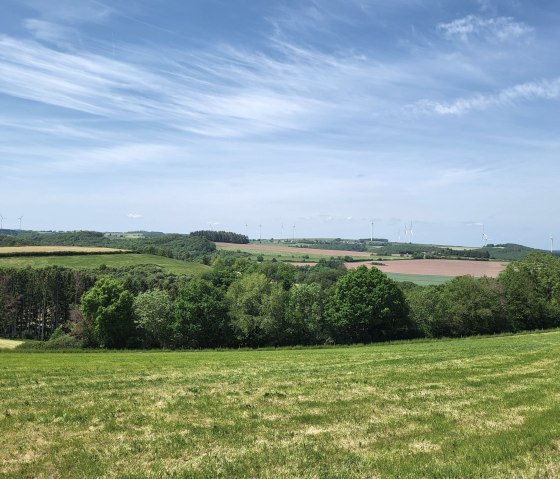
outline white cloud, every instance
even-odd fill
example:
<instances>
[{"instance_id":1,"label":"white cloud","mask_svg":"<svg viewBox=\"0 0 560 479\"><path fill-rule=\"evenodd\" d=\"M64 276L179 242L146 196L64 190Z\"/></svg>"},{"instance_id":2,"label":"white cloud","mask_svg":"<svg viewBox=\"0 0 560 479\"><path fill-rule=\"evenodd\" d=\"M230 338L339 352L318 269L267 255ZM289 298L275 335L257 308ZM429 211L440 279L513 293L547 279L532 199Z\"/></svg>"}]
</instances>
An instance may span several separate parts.
<instances>
[{"instance_id":1,"label":"white cloud","mask_svg":"<svg viewBox=\"0 0 560 479\"><path fill-rule=\"evenodd\" d=\"M475 95L468 98L461 98L452 102L446 103L429 100L424 99L412 105L411 109L416 112L425 113L435 113L441 115L453 115L460 116L472 110L484 110L491 107L509 105L521 100L527 100L542 99L555 100L560 98L560 77L550 80L545 80L538 82L528 82L504 89L497 93L488 95L480 94Z\"/></svg>"},{"instance_id":2,"label":"white cloud","mask_svg":"<svg viewBox=\"0 0 560 479\"><path fill-rule=\"evenodd\" d=\"M143 217L144 216L138 213L130 213L126 215L128 216L126 217L133 219L139 219Z\"/></svg>"},{"instance_id":3,"label":"white cloud","mask_svg":"<svg viewBox=\"0 0 560 479\"><path fill-rule=\"evenodd\" d=\"M449 39L459 38L463 41L468 41L470 37L475 37L493 40L506 41L523 37L531 33L534 29L522 22L518 22L510 17L502 17L486 18L475 15L467 15L469 16L454 20L448 23L439 23L436 28L442 32L445 37Z\"/></svg>"}]
</instances>

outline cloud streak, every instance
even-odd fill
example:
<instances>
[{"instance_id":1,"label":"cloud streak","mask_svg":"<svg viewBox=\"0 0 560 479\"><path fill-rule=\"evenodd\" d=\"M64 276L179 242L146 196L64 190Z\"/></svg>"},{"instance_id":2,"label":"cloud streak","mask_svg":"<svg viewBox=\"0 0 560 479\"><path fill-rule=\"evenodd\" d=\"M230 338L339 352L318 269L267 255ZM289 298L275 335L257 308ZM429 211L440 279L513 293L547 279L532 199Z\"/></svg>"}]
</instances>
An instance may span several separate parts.
<instances>
[{"instance_id":1,"label":"cloud streak","mask_svg":"<svg viewBox=\"0 0 560 479\"><path fill-rule=\"evenodd\" d=\"M528 82L516 85L512 87L504 89L497 93L488 95L478 94L471 97L458 99L448 103L429 100L424 99L411 106L412 111L427 114L433 113L440 115L460 116L468 113L473 110L485 110L492 107L501 107L513 105L518 102L538 99L553 100L560 98L560 77L550 80L545 80L538 82Z\"/></svg>"},{"instance_id":2,"label":"cloud streak","mask_svg":"<svg viewBox=\"0 0 560 479\"><path fill-rule=\"evenodd\" d=\"M437 28L447 39L454 39L458 38L464 42L472 38L482 38L488 40L495 40L503 42L521 38L526 36L533 32L533 28L522 22L519 22L510 17L501 17L487 18L476 15L468 15L462 18L454 20L448 23L438 23Z\"/></svg>"}]
</instances>

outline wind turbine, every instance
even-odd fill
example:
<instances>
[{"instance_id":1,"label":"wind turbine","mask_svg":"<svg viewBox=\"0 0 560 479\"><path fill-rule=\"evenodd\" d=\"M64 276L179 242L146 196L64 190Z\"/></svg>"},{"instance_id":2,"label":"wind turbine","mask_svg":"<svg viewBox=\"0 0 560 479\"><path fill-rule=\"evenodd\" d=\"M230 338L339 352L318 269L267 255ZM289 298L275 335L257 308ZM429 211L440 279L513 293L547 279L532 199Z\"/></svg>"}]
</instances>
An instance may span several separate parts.
<instances>
[{"instance_id":1,"label":"wind turbine","mask_svg":"<svg viewBox=\"0 0 560 479\"><path fill-rule=\"evenodd\" d=\"M282 241L284 234L284 226L282 222L281 227L281 231L280 240Z\"/></svg>"},{"instance_id":2,"label":"wind turbine","mask_svg":"<svg viewBox=\"0 0 560 479\"><path fill-rule=\"evenodd\" d=\"M248 225L246 222L245 227L245 236L249 237L248 236Z\"/></svg>"},{"instance_id":3,"label":"wind turbine","mask_svg":"<svg viewBox=\"0 0 560 479\"><path fill-rule=\"evenodd\" d=\"M404 226L404 243L408 242L407 241L408 232L408 228L406 224Z\"/></svg>"},{"instance_id":4,"label":"wind turbine","mask_svg":"<svg viewBox=\"0 0 560 479\"><path fill-rule=\"evenodd\" d=\"M18 217L19 223L19 229L21 232L22 228L22 222L23 216L19 216L21 217Z\"/></svg>"},{"instance_id":5,"label":"wind turbine","mask_svg":"<svg viewBox=\"0 0 560 479\"><path fill-rule=\"evenodd\" d=\"M3 228L3 220L7 218L3 217L4 216L0 214L0 230L4 229Z\"/></svg>"},{"instance_id":6,"label":"wind turbine","mask_svg":"<svg viewBox=\"0 0 560 479\"><path fill-rule=\"evenodd\" d=\"M488 240L488 236L485 232L485 228L483 223L482 225L482 236L483 246L484 248L487 244Z\"/></svg>"},{"instance_id":7,"label":"wind turbine","mask_svg":"<svg viewBox=\"0 0 560 479\"><path fill-rule=\"evenodd\" d=\"M295 223L292 227L293 232L292 237L292 242L295 242L295 227L296 229Z\"/></svg>"},{"instance_id":8,"label":"wind turbine","mask_svg":"<svg viewBox=\"0 0 560 479\"><path fill-rule=\"evenodd\" d=\"M259 242L263 241L262 240L262 224L259 224Z\"/></svg>"},{"instance_id":9,"label":"wind turbine","mask_svg":"<svg viewBox=\"0 0 560 479\"><path fill-rule=\"evenodd\" d=\"M371 242L373 242L373 234L374 226L374 222L375 221L371 220Z\"/></svg>"},{"instance_id":10,"label":"wind turbine","mask_svg":"<svg viewBox=\"0 0 560 479\"><path fill-rule=\"evenodd\" d=\"M550 238L551 246L551 253L553 253L554 238L551 234Z\"/></svg>"},{"instance_id":11,"label":"wind turbine","mask_svg":"<svg viewBox=\"0 0 560 479\"><path fill-rule=\"evenodd\" d=\"M413 237L413 231L412 220L410 223L409 234L410 232L410 243L412 243Z\"/></svg>"},{"instance_id":12,"label":"wind turbine","mask_svg":"<svg viewBox=\"0 0 560 479\"><path fill-rule=\"evenodd\" d=\"M397 242L400 243L401 239L401 233L399 229L397 232Z\"/></svg>"}]
</instances>

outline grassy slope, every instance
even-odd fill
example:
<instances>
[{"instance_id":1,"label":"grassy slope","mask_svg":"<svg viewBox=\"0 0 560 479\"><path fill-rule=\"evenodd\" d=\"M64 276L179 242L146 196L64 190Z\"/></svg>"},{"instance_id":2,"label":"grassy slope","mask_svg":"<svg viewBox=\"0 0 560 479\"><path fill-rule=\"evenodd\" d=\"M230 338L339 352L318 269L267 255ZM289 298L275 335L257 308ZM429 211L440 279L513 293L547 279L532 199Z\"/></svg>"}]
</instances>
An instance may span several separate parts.
<instances>
[{"instance_id":1,"label":"grassy slope","mask_svg":"<svg viewBox=\"0 0 560 479\"><path fill-rule=\"evenodd\" d=\"M560 332L519 336L327 349L182 353L141 352L125 353L0 353L0 477L208 477L382 477L386 478L553 477L560 476Z\"/></svg>"},{"instance_id":2,"label":"grassy slope","mask_svg":"<svg viewBox=\"0 0 560 479\"><path fill-rule=\"evenodd\" d=\"M0 267L43 267L53 265L57 265L70 268L83 269L92 269L104 264L110 267L124 267L145 264L161 266L166 271L177 274L197 274L208 270L209 267L198 263L182 261L155 255L143 254L112 254L104 255L53 256L0 258Z\"/></svg>"}]
</instances>

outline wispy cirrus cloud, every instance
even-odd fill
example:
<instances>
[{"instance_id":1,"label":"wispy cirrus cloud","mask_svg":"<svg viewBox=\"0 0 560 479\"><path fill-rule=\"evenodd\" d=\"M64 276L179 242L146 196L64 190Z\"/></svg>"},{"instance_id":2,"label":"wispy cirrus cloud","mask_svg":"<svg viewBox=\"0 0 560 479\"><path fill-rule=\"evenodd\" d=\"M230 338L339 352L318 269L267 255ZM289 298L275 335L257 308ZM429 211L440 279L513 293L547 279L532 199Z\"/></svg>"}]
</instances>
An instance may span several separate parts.
<instances>
[{"instance_id":1,"label":"wispy cirrus cloud","mask_svg":"<svg viewBox=\"0 0 560 479\"><path fill-rule=\"evenodd\" d=\"M473 110L483 110L493 107L500 107L514 104L519 101L527 100L542 99L555 100L560 98L560 77L550 80L545 80L537 82L528 82L516 85L502 90L494 94L479 94L466 98L462 98L449 102L441 102L425 99L418 102L410 107L412 111L420 113L434 113L440 115L452 115L459 116L467 113Z\"/></svg>"},{"instance_id":2,"label":"wispy cirrus cloud","mask_svg":"<svg viewBox=\"0 0 560 479\"><path fill-rule=\"evenodd\" d=\"M367 102L372 108L386 101L381 95L371 95L371 89L404 76L389 65L371 61L364 55L322 53L278 39L271 40L272 53L221 47L185 53L169 50L162 61L160 52L134 49L128 58L117 59L81 51L61 51L35 41L17 39L9 36L0 36L0 92L16 97L119 121L155 121L174 129L201 135L227 138L259 135L282 131L310 131L347 116L355 116L357 112L366 112Z\"/></svg>"},{"instance_id":3,"label":"wispy cirrus cloud","mask_svg":"<svg viewBox=\"0 0 560 479\"><path fill-rule=\"evenodd\" d=\"M477 15L469 15L446 23L438 23L437 28L447 39L459 39L466 42L471 38L483 38L489 40L507 41L524 37L533 32L533 28L522 22L517 21L510 17L492 17L488 18Z\"/></svg>"}]
</instances>

